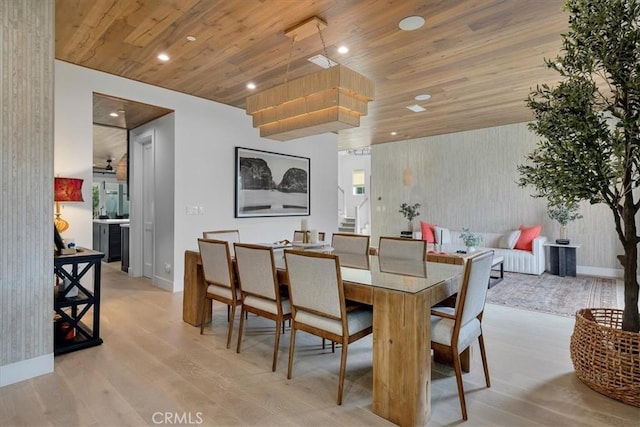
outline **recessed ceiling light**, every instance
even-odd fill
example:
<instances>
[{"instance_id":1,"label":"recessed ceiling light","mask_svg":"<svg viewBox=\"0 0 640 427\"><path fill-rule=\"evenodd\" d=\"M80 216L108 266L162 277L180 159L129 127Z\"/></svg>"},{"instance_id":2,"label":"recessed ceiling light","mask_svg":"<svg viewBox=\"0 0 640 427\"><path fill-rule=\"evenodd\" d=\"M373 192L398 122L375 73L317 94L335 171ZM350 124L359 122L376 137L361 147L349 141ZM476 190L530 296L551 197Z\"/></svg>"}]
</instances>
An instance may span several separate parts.
<instances>
[{"instance_id":1,"label":"recessed ceiling light","mask_svg":"<svg viewBox=\"0 0 640 427\"><path fill-rule=\"evenodd\" d=\"M401 20L398 25L401 30L408 31L412 31L420 28L424 25L425 21L423 17L417 16L410 16Z\"/></svg>"},{"instance_id":2,"label":"recessed ceiling light","mask_svg":"<svg viewBox=\"0 0 640 427\"><path fill-rule=\"evenodd\" d=\"M246 87L251 90L254 90L256 87L255 83L251 82L247 83Z\"/></svg>"},{"instance_id":3,"label":"recessed ceiling light","mask_svg":"<svg viewBox=\"0 0 640 427\"><path fill-rule=\"evenodd\" d=\"M397 135L397 132L393 131L389 133L393 136Z\"/></svg>"},{"instance_id":4,"label":"recessed ceiling light","mask_svg":"<svg viewBox=\"0 0 640 427\"><path fill-rule=\"evenodd\" d=\"M186 39L191 42L196 41L196 37L192 35L188 35L187 37L186 35Z\"/></svg>"},{"instance_id":5,"label":"recessed ceiling light","mask_svg":"<svg viewBox=\"0 0 640 427\"><path fill-rule=\"evenodd\" d=\"M427 94L420 94L416 96L415 97L414 99L418 101L426 101L430 99L431 97L431 95Z\"/></svg>"},{"instance_id":6,"label":"recessed ceiling light","mask_svg":"<svg viewBox=\"0 0 640 427\"><path fill-rule=\"evenodd\" d=\"M417 104L412 105L406 107L406 108L412 111L417 113L418 112L426 111L426 109L421 106Z\"/></svg>"},{"instance_id":7,"label":"recessed ceiling light","mask_svg":"<svg viewBox=\"0 0 640 427\"><path fill-rule=\"evenodd\" d=\"M338 53L343 54L349 53L347 52L349 51L348 47L344 46L341 46L337 49Z\"/></svg>"},{"instance_id":8,"label":"recessed ceiling light","mask_svg":"<svg viewBox=\"0 0 640 427\"><path fill-rule=\"evenodd\" d=\"M162 53L158 55L157 58L165 62L169 60L170 58L166 53Z\"/></svg>"},{"instance_id":9,"label":"recessed ceiling light","mask_svg":"<svg viewBox=\"0 0 640 427\"><path fill-rule=\"evenodd\" d=\"M337 63L320 54L319 54L307 59L311 62L323 68L329 68L334 66L338 64Z\"/></svg>"},{"instance_id":10,"label":"recessed ceiling light","mask_svg":"<svg viewBox=\"0 0 640 427\"><path fill-rule=\"evenodd\" d=\"M118 113L114 112L111 112L110 115L112 117L117 117L119 116Z\"/></svg>"}]
</instances>

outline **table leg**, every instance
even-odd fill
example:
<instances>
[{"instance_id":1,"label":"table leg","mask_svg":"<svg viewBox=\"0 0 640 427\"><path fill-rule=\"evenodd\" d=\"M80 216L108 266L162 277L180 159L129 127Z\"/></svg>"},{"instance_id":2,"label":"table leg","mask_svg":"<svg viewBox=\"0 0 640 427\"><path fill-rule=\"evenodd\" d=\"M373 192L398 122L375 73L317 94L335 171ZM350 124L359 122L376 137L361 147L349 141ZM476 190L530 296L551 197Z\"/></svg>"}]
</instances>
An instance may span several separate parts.
<instances>
[{"instance_id":1,"label":"table leg","mask_svg":"<svg viewBox=\"0 0 640 427\"><path fill-rule=\"evenodd\" d=\"M373 348L373 396L372 409L374 413L402 426L422 426L428 421L430 409L430 337L429 294L425 292L414 294L401 293L377 287L374 291Z\"/></svg>"},{"instance_id":2,"label":"table leg","mask_svg":"<svg viewBox=\"0 0 640 427\"><path fill-rule=\"evenodd\" d=\"M434 350L434 361L439 363L453 367L453 360L452 356L450 352L443 352ZM463 372L470 372L471 356L471 347L469 347L460 354L461 368Z\"/></svg>"},{"instance_id":3,"label":"table leg","mask_svg":"<svg viewBox=\"0 0 640 427\"><path fill-rule=\"evenodd\" d=\"M206 289L202 267L200 264L200 256L198 252L190 251L185 251L184 278L183 303L183 321L195 326L201 326L202 306ZM212 316L211 304L205 305L205 313L204 317L205 323L210 323Z\"/></svg>"}]
</instances>

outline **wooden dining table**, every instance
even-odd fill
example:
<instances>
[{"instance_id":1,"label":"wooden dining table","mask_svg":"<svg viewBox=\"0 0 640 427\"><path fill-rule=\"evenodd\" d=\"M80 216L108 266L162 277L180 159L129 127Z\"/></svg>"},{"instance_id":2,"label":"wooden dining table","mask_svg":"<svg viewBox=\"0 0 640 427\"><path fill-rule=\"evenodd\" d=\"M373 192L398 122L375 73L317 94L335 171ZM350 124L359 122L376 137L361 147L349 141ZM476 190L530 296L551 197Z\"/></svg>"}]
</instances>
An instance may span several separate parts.
<instances>
[{"instance_id":1,"label":"wooden dining table","mask_svg":"<svg viewBox=\"0 0 640 427\"><path fill-rule=\"evenodd\" d=\"M374 256L342 256L338 255L341 260L341 273L346 299L371 305L373 309L373 358L372 412L400 426L424 426L428 420L430 413L431 357L430 339L431 329L429 312L431 307L456 293L462 280L463 265L403 260ZM200 326L202 305L206 291L199 253L195 251L185 251L183 319L194 326ZM288 280L283 256L277 253L276 264L280 283L286 284ZM211 321L211 306L205 308L204 322Z\"/></svg>"}]
</instances>

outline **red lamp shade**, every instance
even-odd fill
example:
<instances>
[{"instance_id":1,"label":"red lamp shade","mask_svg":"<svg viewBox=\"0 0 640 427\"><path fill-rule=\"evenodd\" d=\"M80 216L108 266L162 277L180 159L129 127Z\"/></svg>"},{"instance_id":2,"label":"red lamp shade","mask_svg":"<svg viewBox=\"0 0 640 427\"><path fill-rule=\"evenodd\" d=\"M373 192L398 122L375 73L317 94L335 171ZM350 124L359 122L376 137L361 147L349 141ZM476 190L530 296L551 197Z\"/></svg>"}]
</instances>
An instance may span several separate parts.
<instances>
[{"instance_id":1,"label":"red lamp shade","mask_svg":"<svg viewBox=\"0 0 640 427\"><path fill-rule=\"evenodd\" d=\"M61 233L69 228L69 223L60 216L60 202L83 202L82 189L83 179L73 178L66 178L54 177L54 199L56 207L54 222L55 226L60 234Z\"/></svg>"},{"instance_id":2,"label":"red lamp shade","mask_svg":"<svg viewBox=\"0 0 640 427\"><path fill-rule=\"evenodd\" d=\"M83 202L82 189L83 179L73 178L65 178L55 177L54 188L54 201L59 202Z\"/></svg>"}]
</instances>

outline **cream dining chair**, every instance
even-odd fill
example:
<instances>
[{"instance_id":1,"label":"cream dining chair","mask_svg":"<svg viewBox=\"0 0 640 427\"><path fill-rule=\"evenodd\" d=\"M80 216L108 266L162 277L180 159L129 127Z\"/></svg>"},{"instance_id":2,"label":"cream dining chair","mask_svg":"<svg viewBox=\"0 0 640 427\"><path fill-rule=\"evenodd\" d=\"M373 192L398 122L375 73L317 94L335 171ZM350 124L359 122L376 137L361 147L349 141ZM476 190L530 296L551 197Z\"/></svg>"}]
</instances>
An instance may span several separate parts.
<instances>
[{"instance_id":1,"label":"cream dining chair","mask_svg":"<svg viewBox=\"0 0 640 427\"><path fill-rule=\"evenodd\" d=\"M295 230L294 233L293 237L293 241L298 242L299 242L303 241L304 231L300 230ZM318 237L319 241L324 241L325 239L325 232L318 232Z\"/></svg>"},{"instance_id":2,"label":"cream dining chair","mask_svg":"<svg viewBox=\"0 0 640 427\"><path fill-rule=\"evenodd\" d=\"M204 319L205 313L205 307L207 303L211 304L212 300L216 300L225 304L230 308L230 316L228 313L228 327L226 348L230 348L232 334L236 307L241 301L238 295L235 283L229 245L226 241L210 239L198 239L200 253L204 276L207 287L202 306L202 319ZM200 334L203 335L204 321L200 324Z\"/></svg>"},{"instance_id":3,"label":"cream dining chair","mask_svg":"<svg viewBox=\"0 0 640 427\"><path fill-rule=\"evenodd\" d=\"M235 256L239 285L242 296L242 303L237 345L237 352L240 353L241 344L243 336L245 318L243 314L247 312L276 321L274 346L272 364L272 372L276 370L279 345L280 330L286 320L291 319L291 310L288 298L281 296L278 282L273 250L271 247L256 245L235 243Z\"/></svg>"},{"instance_id":4,"label":"cream dining chair","mask_svg":"<svg viewBox=\"0 0 640 427\"><path fill-rule=\"evenodd\" d=\"M462 414L464 420L468 420L463 386L460 354L473 344L474 340L478 339L487 388L491 387L482 330L482 320L486 296L493 257L493 251L483 251L467 259L463 275L463 280L456 299L455 307L432 307L431 312L431 345L435 352L449 353L449 357L453 362Z\"/></svg>"},{"instance_id":5,"label":"cream dining chair","mask_svg":"<svg viewBox=\"0 0 640 427\"><path fill-rule=\"evenodd\" d=\"M369 251L370 239L370 235L365 235L349 233L334 233L332 236L332 240L331 245L335 253L350 254L368 255Z\"/></svg>"},{"instance_id":6,"label":"cream dining chair","mask_svg":"<svg viewBox=\"0 0 640 427\"><path fill-rule=\"evenodd\" d=\"M386 257L410 260L426 260L427 248L425 240L420 240L396 237L390 237L382 236L379 238L378 249L378 253L379 257Z\"/></svg>"},{"instance_id":7,"label":"cream dining chair","mask_svg":"<svg viewBox=\"0 0 640 427\"><path fill-rule=\"evenodd\" d=\"M234 249L234 243L240 243L240 237L239 230L235 229L233 230L220 230L204 231L202 237L205 239L213 239L218 240L225 241L229 242L229 246L230 252L232 257L235 256Z\"/></svg>"},{"instance_id":8,"label":"cream dining chair","mask_svg":"<svg viewBox=\"0 0 640 427\"><path fill-rule=\"evenodd\" d=\"M286 250L284 255L289 279L290 298L292 309L292 318L287 379L292 379L296 331L301 330L341 344L342 348L338 388L337 404L341 406L343 393L348 345L372 332L372 308L367 306L355 306L347 308L345 301L343 284L341 279L339 259L336 255L305 251Z\"/></svg>"}]
</instances>

